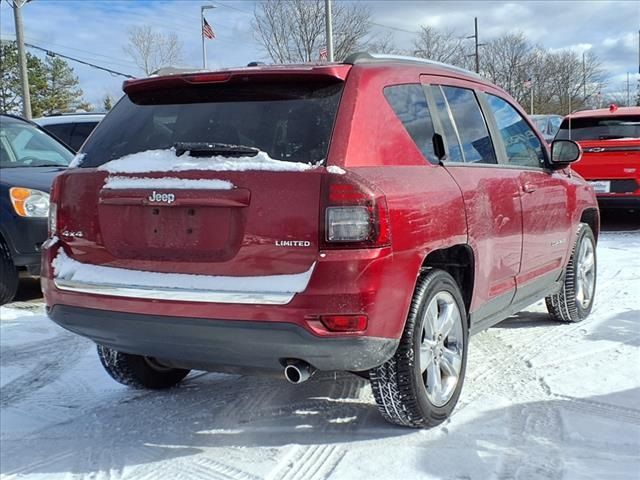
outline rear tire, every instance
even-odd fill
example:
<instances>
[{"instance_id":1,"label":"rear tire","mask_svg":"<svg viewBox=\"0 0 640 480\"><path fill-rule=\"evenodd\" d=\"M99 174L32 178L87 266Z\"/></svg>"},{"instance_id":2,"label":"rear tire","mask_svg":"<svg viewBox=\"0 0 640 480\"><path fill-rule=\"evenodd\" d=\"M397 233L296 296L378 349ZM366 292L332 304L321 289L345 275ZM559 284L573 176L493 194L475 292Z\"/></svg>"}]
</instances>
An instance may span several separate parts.
<instances>
[{"instance_id":1,"label":"rear tire","mask_svg":"<svg viewBox=\"0 0 640 480\"><path fill-rule=\"evenodd\" d=\"M111 377L121 384L140 389L162 389L169 388L178 384L191 371L187 369L181 369L163 366L151 357L147 357L120 352L100 345L97 348L100 360L104 368Z\"/></svg>"},{"instance_id":2,"label":"rear tire","mask_svg":"<svg viewBox=\"0 0 640 480\"><path fill-rule=\"evenodd\" d=\"M13 263L10 251L4 240L0 238L0 305L3 305L12 301L16 294L18 288L19 282L18 270Z\"/></svg>"},{"instance_id":3,"label":"rear tire","mask_svg":"<svg viewBox=\"0 0 640 480\"><path fill-rule=\"evenodd\" d=\"M381 366L370 371L371 386L380 412L387 421L398 425L419 428L432 427L438 425L450 416L458 400L463 383L466 365L468 338L467 317L463 300L457 283L447 272L435 269L419 279L413 298L403 334L395 355Z\"/></svg>"},{"instance_id":4,"label":"rear tire","mask_svg":"<svg viewBox=\"0 0 640 480\"><path fill-rule=\"evenodd\" d=\"M569 262L566 269L562 288L558 293L545 298L547 309L551 317L555 320L567 322L580 322L588 316L592 309L595 295L597 271L596 250L595 238L589 225L582 223L578 227L577 236Z\"/></svg>"}]
</instances>

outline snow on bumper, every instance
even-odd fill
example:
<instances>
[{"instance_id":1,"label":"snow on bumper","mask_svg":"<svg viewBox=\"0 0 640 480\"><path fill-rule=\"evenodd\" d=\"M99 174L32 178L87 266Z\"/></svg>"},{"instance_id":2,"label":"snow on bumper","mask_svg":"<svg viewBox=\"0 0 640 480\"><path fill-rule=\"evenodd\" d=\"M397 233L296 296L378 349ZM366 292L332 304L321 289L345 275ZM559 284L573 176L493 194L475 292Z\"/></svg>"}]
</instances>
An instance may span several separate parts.
<instances>
[{"instance_id":1,"label":"snow on bumper","mask_svg":"<svg viewBox=\"0 0 640 480\"><path fill-rule=\"evenodd\" d=\"M140 271L86 264L71 258L60 248L51 264L53 268L53 280L56 287L61 290L110 296L165 300L222 303L274 304L288 304L296 294L305 291L315 266L315 262L306 272L296 274L247 277L213 276Z\"/></svg>"}]
</instances>

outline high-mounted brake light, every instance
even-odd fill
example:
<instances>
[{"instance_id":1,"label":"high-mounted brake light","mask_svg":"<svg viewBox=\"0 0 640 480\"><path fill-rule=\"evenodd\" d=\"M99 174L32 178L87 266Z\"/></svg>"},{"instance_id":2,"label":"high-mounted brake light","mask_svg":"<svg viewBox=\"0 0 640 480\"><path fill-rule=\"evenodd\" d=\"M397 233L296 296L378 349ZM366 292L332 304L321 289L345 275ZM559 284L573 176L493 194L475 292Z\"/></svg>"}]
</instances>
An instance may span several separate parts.
<instances>
[{"instance_id":1,"label":"high-mounted brake light","mask_svg":"<svg viewBox=\"0 0 640 480\"><path fill-rule=\"evenodd\" d=\"M190 83L220 83L228 81L231 77L231 73L204 73L191 76L184 77L184 80Z\"/></svg>"},{"instance_id":2,"label":"high-mounted brake light","mask_svg":"<svg viewBox=\"0 0 640 480\"><path fill-rule=\"evenodd\" d=\"M390 242L389 213L384 195L375 191L352 174L346 175L326 175L323 180L323 199L321 217L321 245L325 248L367 248L388 246Z\"/></svg>"}]
</instances>

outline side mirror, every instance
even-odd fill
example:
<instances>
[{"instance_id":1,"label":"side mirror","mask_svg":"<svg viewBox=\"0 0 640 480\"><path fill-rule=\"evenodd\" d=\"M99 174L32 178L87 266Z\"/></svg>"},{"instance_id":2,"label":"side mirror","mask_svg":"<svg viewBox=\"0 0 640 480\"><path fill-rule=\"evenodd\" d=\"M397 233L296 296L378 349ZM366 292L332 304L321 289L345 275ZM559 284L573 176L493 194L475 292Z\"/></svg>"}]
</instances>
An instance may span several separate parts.
<instances>
[{"instance_id":1,"label":"side mirror","mask_svg":"<svg viewBox=\"0 0 640 480\"><path fill-rule=\"evenodd\" d=\"M552 169L561 169L566 167L571 163L577 161L581 158L582 152L581 147L575 142L571 140L554 140L551 145L551 157L550 161Z\"/></svg>"}]
</instances>

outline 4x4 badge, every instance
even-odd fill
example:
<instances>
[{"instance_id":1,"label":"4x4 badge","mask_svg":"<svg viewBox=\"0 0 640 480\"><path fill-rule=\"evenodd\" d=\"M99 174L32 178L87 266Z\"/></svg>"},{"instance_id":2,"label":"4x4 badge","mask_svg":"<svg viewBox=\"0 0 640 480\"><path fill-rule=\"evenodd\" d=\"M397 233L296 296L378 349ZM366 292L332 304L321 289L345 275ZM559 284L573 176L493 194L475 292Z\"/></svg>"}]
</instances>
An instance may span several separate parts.
<instances>
[{"instance_id":1,"label":"4x4 badge","mask_svg":"<svg viewBox=\"0 0 640 480\"><path fill-rule=\"evenodd\" d=\"M151 195L147 198L151 202L156 202L173 203L175 200L175 194L171 193L161 193L154 191L153 191Z\"/></svg>"}]
</instances>

